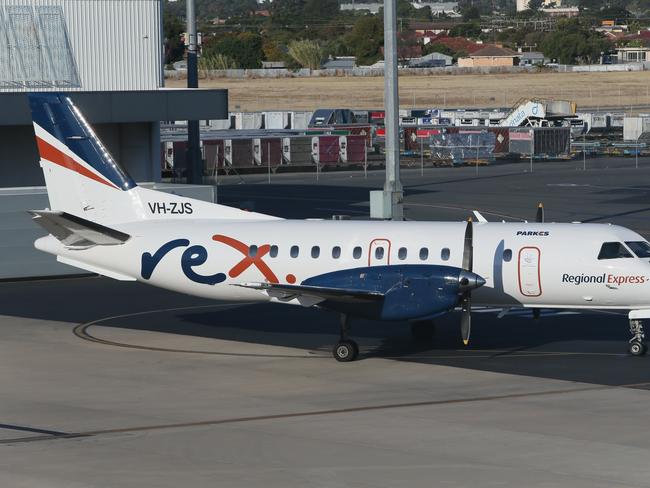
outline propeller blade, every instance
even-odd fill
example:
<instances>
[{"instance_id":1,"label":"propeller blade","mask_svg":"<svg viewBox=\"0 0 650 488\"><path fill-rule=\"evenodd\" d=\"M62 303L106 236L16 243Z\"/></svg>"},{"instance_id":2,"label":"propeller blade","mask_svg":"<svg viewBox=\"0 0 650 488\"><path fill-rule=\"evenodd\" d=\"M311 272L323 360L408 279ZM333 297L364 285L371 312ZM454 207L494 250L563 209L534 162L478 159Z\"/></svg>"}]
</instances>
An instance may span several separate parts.
<instances>
[{"instance_id":1,"label":"propeller blade","mask_svg":"<svg viewBox=\"0 0 650 488\"><path fill-rule=\"evenodd\" d=\"M545 222L544 217L544 208L543 203L539 203L538 206L536 216L536 222L541 223Z\"/></svg>"},{"instance_id":2,"label":"propeller blade","mask_svg":"<svg viewBox=\"0 0 650 488\"><path fill-rule=\"evenodd\" d=\"M469 271L472 271L473 265L473 228L471 216L467 221L464 240L464 246L462 260L462 269Z\"/></svg>"},{"instance_id":3,"label":"propeller blade","mask_svg":"<svg viewBox=\"0 0 650 488\"><path fill-rule=\"evenodd\" d=\"M471 329L471 296L469 292L468 292L463 299L462 303L461 320L461 335L464 345L467 346L469 342Z\"/></svg>"}]
</instances>

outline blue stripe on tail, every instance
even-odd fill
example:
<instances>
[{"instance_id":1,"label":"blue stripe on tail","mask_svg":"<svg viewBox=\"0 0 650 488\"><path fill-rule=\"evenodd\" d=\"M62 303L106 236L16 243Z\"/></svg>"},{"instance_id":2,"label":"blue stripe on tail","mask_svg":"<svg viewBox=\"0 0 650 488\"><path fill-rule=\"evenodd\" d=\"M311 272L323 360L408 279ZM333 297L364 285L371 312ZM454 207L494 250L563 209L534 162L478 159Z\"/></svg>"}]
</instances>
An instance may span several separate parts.
<instances>
[{"instance_id":1,"label":"blue stripe on tail","mask_svg":"<svg viewBox=\"0 0 650 488\"><path fill-rule=\"evenodd\" d=\"M28 94L29 101L32 113L33 121L65 145L80 158L91 166L102 175L122 190L128 190L137 186L131 177L113 159L70 98L64 94L47 92L49 93L32 93Z\"/></svg>"}]
</instances>

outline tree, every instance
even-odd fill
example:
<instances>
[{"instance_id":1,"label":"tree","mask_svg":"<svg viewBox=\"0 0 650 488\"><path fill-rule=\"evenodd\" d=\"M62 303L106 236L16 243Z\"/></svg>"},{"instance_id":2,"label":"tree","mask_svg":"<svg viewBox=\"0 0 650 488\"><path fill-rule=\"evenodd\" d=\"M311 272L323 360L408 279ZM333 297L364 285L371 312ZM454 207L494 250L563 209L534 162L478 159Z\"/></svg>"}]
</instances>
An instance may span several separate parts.
<instances>
[{"instance_id":1,"label":"tree","mask_svg":"<svg viewBox=\"0 0 650 488\"><path fill-rule=\"evenodd\" d=\"M306 0L276 0L272 3L271 14L272 25L277 28L295 30L299 30L303 28L305 24L305 8Z\"/></svg>"},{"instance_id":2,"label":"tree","mask_svg":"<svg viewBox=\"0 0 650 488\"><path fill-rule=\"evenodd\" d=\"M534 12L537 12L544 5L544 1L542 0L529 0L528 3L528 9Z\"/></svg>"},{"instance_id":3,"label":"tree","mask_svg":"<svg viewBox=\"0 0 650 488\"><path fill-rule=\"evenodd\" d=\"M257 34L244 32L235 34L230 33L223 36L208 44L204 50L204 55L219 54L224 55L234 60L237 65L242 68L260 68L264 55L262 37Z\"/></svg>"},{"instance_id":4,"label":"tree","mask_svg":"<svg viewBox=\"0 0 650 488\"><path fill-rule=\"evenodd\" d=\"M444 44L440 43L432 42L434 43L429 43L424 46L423 51L423 55L432 54L430 53L436 52L454 57L454 51L450 48Z\"/></svg>"},{"instance_id":5,"label":"tree","mask_svg":"<svg viewBox=\"0 0 650 488\"><path fill-rule=\"evenodd\" d=\"M173 63L173 62L181 60L183 57L185 48L181 39L181 35L185 31L185 27L178 17L166 11L165 12L163 22L163 26L165 50L165 64Z\"/></svg>"},{"instance_id":6,"label":"tree","mask_svg":"<svg viewBox=\"0 0 650 488\"><path fill-rule=\"evenodd\" d=\"M320 68L322 57L322 49L318 42L309 40L303 40L299 41L294 41L289 45L288 52L292 59L302 67L312 70Z\"/></svg>"},{"instance_id":7,"label":"tree","mask_svg":"<svg viewBox=\"0 0 650 488\"><path fill-rule=\"evenodd\" d=\"M371 64L382 58L381 48L384 42L384 36L383 21L380 16L366 15L357 20L352 30L346 37L346 43L349 49L355 55L358 65L364 65Z\"/></svg>"},{"instance_id":8,"label":"tree","mask_svg":"<svg viewBox=\"0 0 650 488\"><path fill-rule=\"evenodd\" d=\"M558 30L547 35L542 43L542 50L546 56L552 59L556 59L563 64L572 64L578 62L593 62L598 60L601 52L607 52L610 47L609 43L601 34L590 29L589 26L581 24L579 20L573 19L558 22Z\"/></svg>"},{"instance_id":9,"label":"tree","mask_svg":"<svg viewBox=\"0 0 650 488\"><path fill-rule=\"evenodd\" d=\"M481 33L481 28L479 22L469 22L455 25L450 31L449 36L456 37L477 38Z\"/></svg>"},{"instance_id":10,"label":"tree","mask_svg":"<svg viewBox=\"0 0 650 488\"><path fill-rule=\"evenodd\" d=\"M235 61L227 56L220 54L211 54L207 55L203 55L199 60L199 64L198 66L199 70L218 70L237 69L237 65Z\"/></svg>"},{"instance_id":11,"label":"tree","mask_svg":"<svg viewBox=\"0 0 650 488\"><path fill-rule=\"evenodd\" d=\"M468 22L474 19L480 19L480 11L478 7L472 5L462 9L461 11L462 17L464 22Z\"/></svg>"}]
</instances>

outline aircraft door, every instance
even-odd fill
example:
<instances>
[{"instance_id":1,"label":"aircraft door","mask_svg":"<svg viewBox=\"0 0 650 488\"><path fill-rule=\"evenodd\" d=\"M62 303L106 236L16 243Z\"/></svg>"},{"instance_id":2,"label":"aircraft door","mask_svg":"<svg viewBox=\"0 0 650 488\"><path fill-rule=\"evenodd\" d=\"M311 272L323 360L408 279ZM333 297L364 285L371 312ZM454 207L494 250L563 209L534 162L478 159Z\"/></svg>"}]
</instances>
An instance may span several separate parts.
<instances>
[{"instance_id":1,"label":"aircraft door","mask_svg":"<svg viewBox=\"0 0 650 488\"><path fill-rule=\"evenodd\" d=\"M369 247L368 262L368 266L373 266L390 265L390 252L391 244L389 240L380 238L372 240Z\"/></svg>"},{"instance_id":2,"label":"aircraft door","mask_svg":"<svg viewBox=\"0 0 650 488\"><path fill-rule=\"evenodd\" d=\"M540 262L541 258L539 248L530 246L520 248L518 259L518 272L519 290L522 295L528 297L537 297L542 295Z\"/></svg>"}]
</instances>

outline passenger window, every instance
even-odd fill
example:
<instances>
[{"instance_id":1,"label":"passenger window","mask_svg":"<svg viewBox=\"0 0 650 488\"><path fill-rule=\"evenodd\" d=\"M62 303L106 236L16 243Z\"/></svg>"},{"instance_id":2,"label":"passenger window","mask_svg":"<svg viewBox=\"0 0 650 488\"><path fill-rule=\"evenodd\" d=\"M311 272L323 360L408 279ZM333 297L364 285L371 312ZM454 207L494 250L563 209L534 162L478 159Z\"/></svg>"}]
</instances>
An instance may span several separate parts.
<instances>
[{"instance_id":1,"label":"passenger window","mask_svg":"<svg viewBox=\"0 0 650 488\"><path fill-rule=\"evenodd\" d=\"M295 245L291 247L290 252L290 256L293 258L297 258L299 255L299 246L298 246Z\"/></svg>"},{"instance_id":2,"label":"passenger window","mask_svg":"<svg viewBox=\"0 0 650 488\"><path fill-rule=\"evenodd\" d=\"M320 247L318 246L313 246L311 249L311 257L315 259L319 257L320 253Z\"/></svg>"},{"instance_id":3,"label":"passenger window","mask_svg":"<svg viewBox=\"0 0 650 488\"><path fill-rule=\"evenodd\" d=\"M341 253L341 248L338 246L336 246L332 248L332 258L337 259L340 257Z\"/></svg>"},{"instance_id":4,"label":"passenger window","mask_svg":"<svg viewBox=\"0 0 650 488\"><path fill-rule=\"evenodd\" d=\"M252 246L249 246L249 256L251 257L255 257L257 254L258 250L258 246L254 245L250 245Z\"/></svg>"},{"instance_id":5,"label":"passenger window","mask_svg":"<svg viewBox=\"0 0 650 488\"><path fill-rule=\"evenodd\" d=\"M650 258L650 244L645 241L626 241L625 243L633 252L637 257L642 258Z\"/></svg>"},{"instance_id":6,"label":"passenger window","mask_svg":"<svg viewBox=\"0 0 650 488\"><path fill-rule=\"evenodd\" d=\"M508 262L510 262L512 258L512 250L510 249L505 249L503 252L503 261Z\"/></svg>"},{"instance_id":7,"label":"passenger window","mask_svg":"<svg viewBox=\"0 0 650 488\"><path fill-rule=\"evenodd\" d=\"M358 259L361 258L362 252L362 248L358 246L353 249L353 257L354 259Z\"/></svg>"},{"instance_id":8,"label":"passenger window","mask_svg":"<svg viewBox=\"0 0 650 488\"><path fill-rule=\"evenodd\" d=\"M632 256L630 252L624 247L622 243L618 242L605 242L601 247L598 257L599 260L609 259L626 258L631 258Z\"/></svg>"},{"instance_id":9,"label":"passenger window","mask_svg":"<svg viewBox=\"0 0 650 488\"><path fill-rule=\"evenodd\" d=\"M405 260L407 256L407 249L404 247L403 247L398 250L398 258L401 260Z\"/></svg>"},{"instance_id":10,"label":"passenger window","mask_svg":"<svg viewBox=\"0 0 650 488\"><path fill-rule=\"evenodd\" d=\"M276 258L278 254L278 247L277 245L273 245L270 247L269 256L272 258Z\"/></svg>"},{"instance_id":11,"label":"passenger window","mask_svg":"<svg viewBox=\"0 0 650 488\"><path fill-rule=\"evenodd\" d=\"M424 247L420 249L419 256L420 260L427 260L428 258L429 251L428 248Z\"/></svg>"},{"instance_id":12,"label":"passenger window","mask_svg":"<svg viewBox=\"0 0 650 488\"><path fill-rule=\"evenodd\" d=\"M448 261L450 257L450 249L448 248L443 248L441 251L441 259L444 261Z\"/></svg>"},{"instance_id":13,"label":"passenger window","mask_svg":"<svg viewBox=\"0 0 650 488\"><path fill-rule=\"evenodd\" d=\"M382 247L377 247L375 250L375 258L379 260L384 258L384 248Z\"/></svg>"}]
</instances>

